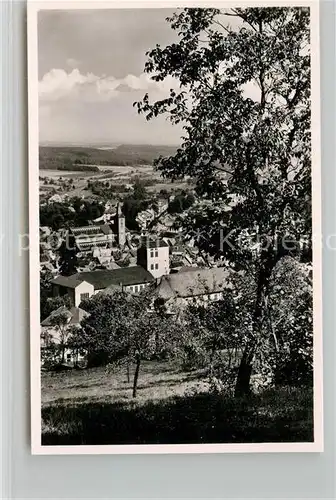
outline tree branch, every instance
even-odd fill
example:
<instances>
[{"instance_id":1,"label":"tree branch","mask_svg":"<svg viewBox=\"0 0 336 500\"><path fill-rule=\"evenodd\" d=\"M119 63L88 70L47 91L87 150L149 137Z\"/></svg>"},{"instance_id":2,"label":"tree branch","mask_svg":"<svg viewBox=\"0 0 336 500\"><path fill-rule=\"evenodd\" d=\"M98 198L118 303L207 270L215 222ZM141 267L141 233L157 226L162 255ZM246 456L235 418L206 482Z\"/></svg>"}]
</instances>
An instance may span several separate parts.
<instances>
[{"instance_id":1,"label":"tree branch","mask_svg":"<svg viewBox=\"0 0 336 500\"><path fill-rule=\"evenodd\" d=\"M240 18L245 22L257 33L258 33L258 31L254 25L249 21L248 21L247 17L243 15L244 14L238 12L234 9L232 9L233 14L227 13L223 14L226 15L235 17L239 17Z\"/></svg>"},{"instance_id":2,"label":"tree branch","mask_svg":"<svg viewBox=\"0 0 336 500\"><path fill-rule=\"evenodd\" d=\"M215 166L213 166L214 169L220 171L220 172L224 172L230 175L232 175L232 172L228 170L223 167Z\"/></svg>"},{"instance_id":3,"label":"tree branch","mask_svg":"<svg viewBox=\"0 0 336 500\"><path fill-rule=\"evenodd\" d=\"M213 23L216 24L221 27L229 34L231 34L231 31L221 23L218 21L214 20Z\"/></svg>"}]
</instances>

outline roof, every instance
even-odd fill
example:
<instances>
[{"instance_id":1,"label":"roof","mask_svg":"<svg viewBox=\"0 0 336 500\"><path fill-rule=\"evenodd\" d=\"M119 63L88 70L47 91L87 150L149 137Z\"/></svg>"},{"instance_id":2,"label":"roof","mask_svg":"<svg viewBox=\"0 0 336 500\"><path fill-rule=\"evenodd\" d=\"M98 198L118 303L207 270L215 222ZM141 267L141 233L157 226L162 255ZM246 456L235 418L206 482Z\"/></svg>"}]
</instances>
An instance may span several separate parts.
<instances>
[{"instance_id":1,"label":"roof","mask_svg":"<svg viewBox=\"0 0 336 500\"><path fill-rule=\"evenodd\" d=\"M185 246L184 246L180 244L176 244L172 245L172 249L171 247L172 252L179 253L184 253L185 250Z\"/></svg>"},{"instance_id":2,"label":"roof","mask_svg":"<svg viewBox=\"0 0 336 500\"><path fill-rule=\"evenodd\" d=\"M171 267L174 268L180 267L184 266L184 264L183 260L175 260L177 261L173 261L171 264Z\"/></svg>"},{"instance_id":3,"label":"roof","mask_svg":"<svg viewBox=\"0 0 336 500\"><path fill-rule=\"evenodd\" d=\"M164 299L195 296L218 292L230 287L230 285L228 280L229 272L226 268L221 267L219 268L208 268L204 269L200 268L196 268L191 271L180 272L166 276L163 276L160 284L156 290L156 295Z\"/></svg>"},{"instance_id":4,"label":"roof","mask_svg":"<svg viewBox=\"0 0 336 500\"><path fill-rule=\"evenodd\" d=\"M62 306L57 309L53 311L48 317L41 322L41 326L53 326L53 318L54 318L61 314L65 314L69 318L68 325L77 325L86 317L90 315L89 313L82 309L77 307L71 307L69 310L66 306Z\"/></svg>"},{"instance_id":5,"label":"roof","mask_svg":"<svg viewBox=\"0 0 336 500\"><path fill-rule=\"evenodd\" d=\"M185 266L181 267L181 268L179 272L188 272L199 271L200 268L196 266Z\"/></svg>"},{"instance_id":6,"label":"roof","mask_svg":"<svg viewBox=\"0 0 336 500\"><path fill-rule=\"evenodd\" d=\"M84 280L79 278L79 273L69 276L63 276L61 275L51 280L51 283L69 288L75 288L83 282Z\"/></svg>"},{"instance_id":7,"label":"roof","mask_svg":"<svg viewBox=\"0 0 336 500\"><path fill-rule=\"evenodd\" d=\"M167 247L169 246L167 242L162 239L159 238L143 237L141 239L141 245L146 247L149 248Z\"/></svg>"},{"instance_id":8,"label":"roof","mask_svg":"<svg viewBox=\"0 0 336 500\"><path fill-rule=\"evenodd\" d=\"M51 282L70 288L74 288L84 281L93 285L95 290L100 290L112 285L129 285L150 282L155 280L151 273L140 266L131 266L129 267L122 267L118 269L108 270L97 270L77 273L69 277L60 276Z\"/></svg>"},{"instance_id":9,"label":"roof","mask_svg":"<svg viewBox=\"0 0 336 500\"><path fill-rule=\"evenodd\" d=\"M101 230L101 232L105 234L106 235L108 235L112 233L112 231L110 225L106 224L100 226Z\"/></svg>"},{"instance_id":10,"label":"roof","mask_svg":"<svg viewBox=\"0 0 336 500\"><path fill-rule=\"evenodd\" d=\"M99 225L87 225L89 226L73 227L72 226L71 231L75 236L83 234L84 235L88 234L92 235L95 234L99 234L101 231L101 226Z\"/></svg>"}]
</instances>

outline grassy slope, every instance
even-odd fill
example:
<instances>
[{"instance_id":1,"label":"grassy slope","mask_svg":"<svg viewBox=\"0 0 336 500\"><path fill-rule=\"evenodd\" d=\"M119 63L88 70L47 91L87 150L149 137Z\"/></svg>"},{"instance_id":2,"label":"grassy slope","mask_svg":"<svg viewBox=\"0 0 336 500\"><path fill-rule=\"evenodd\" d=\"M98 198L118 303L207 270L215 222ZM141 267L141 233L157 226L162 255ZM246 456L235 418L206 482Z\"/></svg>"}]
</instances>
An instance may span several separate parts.
<instances>
[{"instance_id":1,"label":"grassy slope","mask_svg":"<svg viewBox=\"0 0 336 500\"><path fill-rule=\"evenodd\" d=\"M199 372L181 373L172 363L144 363L140 376L138 397L135 402L131 397L131 384L127 383L124 369L108 374L103 369L42 375L42 391L43 445L106 444L193 443L208 442L280 442L313 441L312 408L312 393L308 390L282 388L269 390L248 400L238 400L228 396L208 394Z\"/></svg>"}]
</instances>

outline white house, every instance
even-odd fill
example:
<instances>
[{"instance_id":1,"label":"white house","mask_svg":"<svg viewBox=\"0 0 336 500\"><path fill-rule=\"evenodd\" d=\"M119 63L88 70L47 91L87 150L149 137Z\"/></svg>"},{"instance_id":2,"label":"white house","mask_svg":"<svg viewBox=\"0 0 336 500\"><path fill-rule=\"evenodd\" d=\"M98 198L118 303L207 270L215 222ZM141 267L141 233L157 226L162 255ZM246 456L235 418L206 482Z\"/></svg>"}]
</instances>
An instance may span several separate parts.
<instances>
[{"instance_id":1,"label":"white house","mask_svg":"<svg viewBox=\"0 0 336 500\"><path fill-rule=\"evenodd\" d=\"M67 345L67 343L70 332L71 326L79 326L82 320L90 315L89 313L77 307L66 308L64 305L55 310L45 319L41 323L41 351L42 363L46 358L51 357L54 362L63 362L67 364L72 364L84 361L86 353L83 351L77 350L76 352ZM52 348L60 345L61 344L64 349L59 350Z\"/></svg>"},{"instance_id":2,"label":"white house","mask_svg":"<svg viewBox=\"0 0 336 500\"><path fill-rule=\"evenodd\" d=\"M138 265L142 266L154 276L154 278L159 278L165 275L168 275L170 271L169 258L169 246L167 242L162 239L157 238L143 237L141 241L140 247L137 253L137 261Z\"/></svg>"}]
</instances>

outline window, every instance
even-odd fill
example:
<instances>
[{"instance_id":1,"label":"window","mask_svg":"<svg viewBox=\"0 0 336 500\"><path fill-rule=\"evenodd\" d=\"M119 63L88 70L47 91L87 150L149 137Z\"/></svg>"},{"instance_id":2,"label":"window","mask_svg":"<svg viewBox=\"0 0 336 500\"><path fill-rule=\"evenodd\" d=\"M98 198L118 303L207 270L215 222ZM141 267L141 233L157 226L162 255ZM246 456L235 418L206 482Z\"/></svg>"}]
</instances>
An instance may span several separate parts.
<instances>
[{"instance_id":1,"label":"window","mask_svg":"<svg viewBox=\"0 0 336 500\"><path fill-rule=\"evenodd\" d=\"M155 268L157 271L158 267L158 263L155 264Z\"/></svg>"},{"instance_id":2,"label":"window","mask_svg":"<svg viewBox=\"0 0 336 500\"><path fill-rule=\"evenodd\" d=\"M150 251L150 257L153 258L154 256L154 251L152 248Z\"/></svg>"},{"instance_id":3,"label":"window","mask_svg":"<svg viewBox=\"0 0 336 500\"><path fill-rule=\"evenodd\" d=\"M131 291L133 291L133 286L130 286L129 289Z\"/></svg>"},{"instance_id":4,"label":"window","mask_svg":"<svg viewBox=\"0 0 336 500\"><path fill-rule=\"evenodd\" d=\"M89 293L83 293L81 294L80 295L80 302L82 302L84 300L89 299Z\"/></svg>"},{"instance_id":5,"label":"window","mask_svg":"<svg viewBox=\"0 0 336 500\"><path fill-rule=\"evenodd\" d=\"M137 292L138 292L138 288L137 284L134 288L134 291Z\"/></svg>"},{"instance_id":6,"label":"window","mask_svg":"<svg viewBox=\"0 0 336 500\"><path fill-rule=\"evenodd\" d=\"M67 361L71 361L71 354L67 354Z\"/></svg>"},{"instance_id":7,"label":"window","mask_svg":"<svg viewBox=\"0 0 336 500\"><path fill-rule=\"evenodd\" d=\"M155 253L155 257L158 257L158 251L156 248Z\"/></svg>"},{"instance_id":8,"label":"window","mask_svg":"<svg viewBox=\"0 0 336 500\"><path fill-rule=\"evenodd\" d=\"M152 265L150 267L152 271L154 268L154 264L150 264Z\"/></svg>"}]
</instances>

